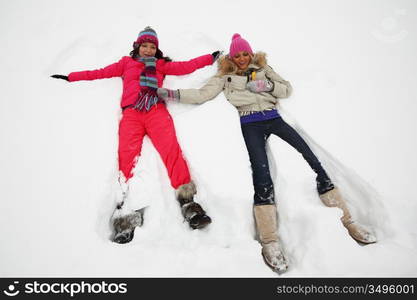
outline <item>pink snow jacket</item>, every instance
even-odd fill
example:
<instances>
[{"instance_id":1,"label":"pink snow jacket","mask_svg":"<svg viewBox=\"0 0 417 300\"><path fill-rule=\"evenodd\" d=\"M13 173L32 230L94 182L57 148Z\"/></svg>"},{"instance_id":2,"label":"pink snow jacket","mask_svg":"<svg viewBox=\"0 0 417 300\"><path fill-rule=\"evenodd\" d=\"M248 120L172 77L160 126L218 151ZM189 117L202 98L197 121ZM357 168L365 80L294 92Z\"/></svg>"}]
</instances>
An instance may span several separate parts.
<instances>
[{"instance_id":1,"label":"pink snow jacket","mask_svg":"<svg viewBox=\"0 0 417 300\"><path fill-rule=\"evenodd\" d=\"M121 102L121 108L134 104L137 99L140 89L140 75L144 68L144 64L128 56L124 56L119 61L104 68L96 70L73 72L68 75L69 82L84 80L91 80L115 77L122 77L123 81L123 92ZM163 59L158 59L156 63L156 75L158 82L158 86L162 88L163 81L166 75L185 75L191 73L200 68L213 64L213 58L211 54L207 54L184 62L168 62Z\"/></svg>"}]
</instances>

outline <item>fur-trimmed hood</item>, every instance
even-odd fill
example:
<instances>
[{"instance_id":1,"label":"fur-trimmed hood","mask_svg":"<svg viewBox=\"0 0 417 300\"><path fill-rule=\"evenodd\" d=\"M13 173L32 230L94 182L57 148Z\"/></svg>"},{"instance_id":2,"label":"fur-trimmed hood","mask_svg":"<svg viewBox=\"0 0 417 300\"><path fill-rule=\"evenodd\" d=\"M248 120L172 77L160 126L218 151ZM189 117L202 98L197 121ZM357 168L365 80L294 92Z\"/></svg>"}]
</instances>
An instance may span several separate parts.
<instances>
[{"instance_id":1,"label":"fur-trimmed hood","mask_svg":"<svg viewBox=\"0 0 417 300\"><path fill-rule=\"evenodd\" d=\"M238 74L239 70L235 63L230 59L228 55L223 55L225 56L220 57L218 61L218 71L217 76L222 76L232 74ZM251 63L250 61L249 67L262 68L266 66L267 65L266 54L267 53L261 52L256 52L252 58Z\"/></svg>"}]
</instances>

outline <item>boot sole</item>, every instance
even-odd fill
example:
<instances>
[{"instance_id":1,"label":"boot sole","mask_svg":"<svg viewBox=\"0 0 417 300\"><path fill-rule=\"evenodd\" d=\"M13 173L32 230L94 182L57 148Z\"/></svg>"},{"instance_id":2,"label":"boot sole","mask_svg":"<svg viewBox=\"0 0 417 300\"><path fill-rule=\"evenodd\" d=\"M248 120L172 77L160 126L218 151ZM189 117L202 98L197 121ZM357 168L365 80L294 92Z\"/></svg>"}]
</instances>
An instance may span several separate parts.
<instances>
[{"instance_id":1,"label":"boot sole","mask_svg":"<svg viewBox=\"0 0 417 300\"><path fill-rule=\"evenodd\" d=\"M127 236L123 235L118 236L116 235L113 240L113 242L120 244L124 244L128 243L132 241L134 237L134 230L132 230Z\"/></svg>"},{"instance_id":2,"label":"boot sole","mask_svg":"<svg viewBox=\"0 0 417 300\"><path fill-rule=\"evenodd\" d=\"M288 271L288 265L289 264L285 263L285 268L281 269L274 266L269 263L265 257L263 252L261 252L262 254L263 259L266 265L279 275L281 275L286 272Z\"/></svg>"},{"instance_id":3,"label":"boot sole","mask_svg":"<svg viewBox=\"0 0 417 300\"><path fill-rule=\"evenodd\" d=\"M352 238L357 242L364 245L368 244L372 244L377 242L377 240L375 236L369 232L367 232L362 236L353 234L354 233L356 232L354 228L350 228L349 226L345 226L346 230L347 228L348 233L350 236ZM369 236L367 237L371 239L364 239L363 236L364 236ZM358 230L357 228L356 230Z\"/></svg>"},{"instance_id":4,"label":"boot sole","mask_svg":"<svg viewBox=\"0 0 417 300\"><path fill-rule=\"evenodd\" d=\"M205 221L195 225L194 224L190 224L190 227L193 229L202 229L206 227L208 225L212 223L212 222L211 218L207 216L208 217L204 220Z\"/></svg>"},{"instance_id":5,"label":"boot sole","mask_svg":"<svg viewBox=\"0 0 417 300\"><path fill-rule=\"evenodd\" d=\"M364 240L356 237L350 234L348 235L352 236L350 237L360 244L363 245L373 244L377 242L377 240L373 241Z\"/></svg>"}]
</instances>

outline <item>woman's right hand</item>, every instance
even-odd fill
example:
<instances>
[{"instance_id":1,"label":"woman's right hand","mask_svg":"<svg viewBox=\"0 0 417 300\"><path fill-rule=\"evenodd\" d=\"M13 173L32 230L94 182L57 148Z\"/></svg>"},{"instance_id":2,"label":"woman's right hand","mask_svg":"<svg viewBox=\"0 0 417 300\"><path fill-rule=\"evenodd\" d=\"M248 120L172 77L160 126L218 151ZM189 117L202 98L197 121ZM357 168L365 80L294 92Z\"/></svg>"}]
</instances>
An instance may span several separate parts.
<instances>
[{"instance_id":1,"label":"woman's right hand","mask_svg":"<svg viewBox=\"0 0 417 300\"><path fill-rule=\"evenodd\" d=\"M50 77L58 79L62 79L68 81L69 81L68 76L64 75L63 75L53 74L55 75L51 75Z\"/></svg>"}]
</instances>

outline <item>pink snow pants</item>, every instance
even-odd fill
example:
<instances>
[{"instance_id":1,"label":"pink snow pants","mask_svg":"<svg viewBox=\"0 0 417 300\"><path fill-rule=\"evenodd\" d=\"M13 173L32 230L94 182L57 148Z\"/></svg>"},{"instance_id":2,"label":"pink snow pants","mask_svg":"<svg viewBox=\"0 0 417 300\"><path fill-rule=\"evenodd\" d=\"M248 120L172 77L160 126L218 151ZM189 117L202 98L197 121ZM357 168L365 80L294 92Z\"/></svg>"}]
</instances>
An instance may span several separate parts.
<instances>
[{"instance_id":1,"label":"pink snow pants","mask_svg":"<svg viewBox=\"0 0 417 300\"><path fill-rule=\"evenodd\" d=\"M144 136L148 135L154 146L159 153L162 160L165 165L173 188L177 189L180 185L189 183L191 179L188 167L178 143L173 121L171 116L166 108L165 104L159 103L153 106L149 112L138 111L132 108L128 108L123 111L123 116L119 125L119 147L118 151L119 161L119 167L127 181L133 176L132 171L135 165L137 156L140 156Z\"/></svg>"}]
</instances>

